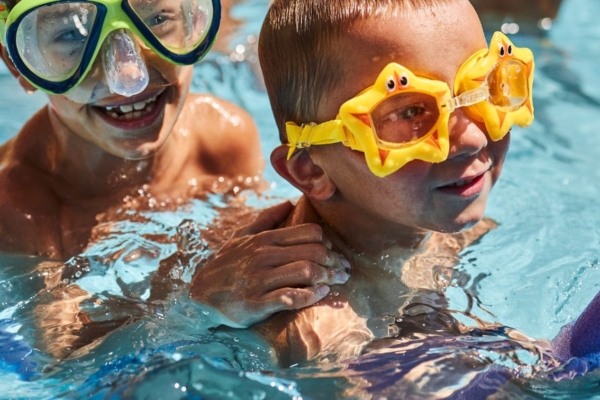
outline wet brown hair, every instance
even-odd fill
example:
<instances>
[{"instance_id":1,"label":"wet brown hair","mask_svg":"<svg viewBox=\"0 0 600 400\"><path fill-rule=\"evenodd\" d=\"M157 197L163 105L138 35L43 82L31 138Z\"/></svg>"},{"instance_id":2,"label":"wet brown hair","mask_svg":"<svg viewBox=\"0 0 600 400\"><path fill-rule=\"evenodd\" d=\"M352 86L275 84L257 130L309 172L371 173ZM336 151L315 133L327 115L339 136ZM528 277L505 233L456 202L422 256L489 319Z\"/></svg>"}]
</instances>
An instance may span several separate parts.
<instances>
[{"instance_id":1,"label":"wet brown hair","mask_svg":"<svg viewBox=\"0 0 600 400\"><path fill-rule=\"evenodd\" d=\"M275 0L269 9L261 30L259 42L259 57L269 98L282 141L286 143L285 126L286 121L293 121L299 124L309 122L324 122L316 120L317 110L326 93L338 86L344 78L344 55L336 49L340 39L355 23L374 17L394 15L408 9L417 9L450 3L458 0Z\"/></svg>"}]
</instances>

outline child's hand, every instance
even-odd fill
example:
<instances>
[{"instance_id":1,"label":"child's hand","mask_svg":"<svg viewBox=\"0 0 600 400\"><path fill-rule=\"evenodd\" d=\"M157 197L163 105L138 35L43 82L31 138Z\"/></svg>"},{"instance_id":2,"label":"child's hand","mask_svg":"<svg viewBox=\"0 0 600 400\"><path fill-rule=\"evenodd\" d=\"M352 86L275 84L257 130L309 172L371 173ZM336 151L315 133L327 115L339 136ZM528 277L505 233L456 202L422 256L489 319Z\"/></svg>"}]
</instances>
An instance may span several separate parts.
<instances>
[{"instance_id":1,"label":"child's hand","mask_svg":"<svg viewBox=\"0 0 600 400\"><path fill-rule=\"evenodd\" d=\"M331 251L331 243L323 234L321 227L315 224L305 224L287 228L272 230L284 222L293 207L289 202L264 210L254 222L236 232L211 261L198 268L192 282L191 293L192 298L219 311L222 319L214 323L233 327L244 328L264 320L275 313L284 310L295 310L314 304L326 296L330 290L329 285L345 283L349 278L349 263L335 252Z\"/></svg>"}]
</instances>

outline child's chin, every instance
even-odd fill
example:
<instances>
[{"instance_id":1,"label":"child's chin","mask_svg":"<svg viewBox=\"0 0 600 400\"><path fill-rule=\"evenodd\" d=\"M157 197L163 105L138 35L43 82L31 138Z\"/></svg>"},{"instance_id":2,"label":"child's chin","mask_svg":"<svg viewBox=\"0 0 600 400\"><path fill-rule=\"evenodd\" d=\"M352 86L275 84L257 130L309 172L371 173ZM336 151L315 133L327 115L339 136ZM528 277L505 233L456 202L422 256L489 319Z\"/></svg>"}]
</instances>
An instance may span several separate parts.
<instances>
[{"instance_id":1,"label":"child's chin","mask_svg":"<svg viewBox=\"0 0 600 400\"><path fill-rule=\"evenodd\" d=\"M129 160L142 160L154 156L162 147L166 138L164 139L151 142L141 140L137 141L131 140L121 142L114 146L113 154L121 158Z\"/></svg>"},{"instance_id":2,"label":"child's chin","mask_svg":"<svg viewBox=\"0 0 600 400\"><path fill-rule=\"evenodd\" d=\"M121 156L125 159L134 161L146 159L153 156L157 153L161 146L150 147L152 146L146 146L148 147L143 147L139 149L127 151Z\"/></svg>"},{"instance_id":3,"label":"child's chin","mask_svg":"<svg viewBox=\"0 0 600 400\"><path fill-rule=\"evenodd\" d=\"M454 233L459 233L463 231L467 230L478 224L483 218L483 213L470 213L468 214L462 214L458 216L451 217L444 221L438 220L437 222L431 230L443 233L453 234Z\"/></svg>"},{"instance_id":4,"label":"child's chin","mask_svg":"<svg viewBox=\"0 0 600 400\"><path fill-rule=\"evenodd\" d=\"M458 233L469 229L473 227L479 223L483 218L483 214L475 216L471 216L468 218L463 218L455 220L448 228L447 233Z\"/></svg>"}]
</instances>

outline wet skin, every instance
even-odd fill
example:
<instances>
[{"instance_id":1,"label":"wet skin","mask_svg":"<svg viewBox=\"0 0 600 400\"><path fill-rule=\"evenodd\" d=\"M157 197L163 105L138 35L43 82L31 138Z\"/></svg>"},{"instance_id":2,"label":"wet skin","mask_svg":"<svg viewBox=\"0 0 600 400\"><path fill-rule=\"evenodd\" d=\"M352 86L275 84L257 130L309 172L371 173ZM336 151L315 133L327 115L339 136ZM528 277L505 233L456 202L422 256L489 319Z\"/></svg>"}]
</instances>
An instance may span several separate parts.
<instances>
[{"instance_id":1,"label":"wet skin","mask_svg":"<svg viewBox=\"0 0 600 400\"><path fill-rule=\"evenodd\" d=\"M429 231L456 232L472 226L482 219L489 192L500 175L509 142L508 137L498 142L491 141L485 132L484 126L471 120L459 109L451 115L449 124L450 148L448 159L443 163L432 164L420 161L413 161L395 173L383 179L375 177L367 167L363 154L340 144L328 146L314 146L309 150L314 163L323 169L336 192L326 201L312 202L321 216L350 244L368 252L406 237L409 243ZM393 19L366 21L349 32L340 49L347 55L345 84L323 101L318 114L319 122L334 119L341 104L372 84L383 68L390 62L396 62L412 70L416 75L443 81L453 88L455 73L469 56L487 45L477 16L470 6L459 4L443 6L435 13L425 10L411 12L411 18L401 17L402 24ZM477 179L472 184L456 188L451 186L467 179Z\"/></svg>"},{"instance_id":2,"label":"wet skin","mask_svg":"<svg viewBox=\"0 0 600 400\"><path fill-rule=\"evenodd\" d=\"M410 287L436 289L434 279L420 279L432 275L433 262L451 269L460 250L494 226L490 221L477 225L483 218L488 195L501 172L509 142L508 137L498 142L491 141L483 126L470 119L459 109L452 114L449 122L450 152L447 161L437 164L414 161L385 178L376 177L368 168L363 154L340 144L313 146L308 150L299 151L287 162L287 146L281 146L273 152L271 159L277 171L306 195L296 208L292 224L319 222L334 244L334 249L344 255L352 264L351 278L345 285L332 287L332 294L316 305L299 311L278 316L256 329L277 348L282 364L301 362L326 350L345 356L356 355L369 340L387 333L367 328L366 322L370 317L385 315L401 315ZM338 47L344 54L345 74L341 85L324 99L319 108L317 123L335 119L343 103L374 83L378 75L389 62L396 62L412 70L416 75L444 81L451 87L459 67L475 52L487 46L478 17L468 1L440 6L435 9L407 10L397 17L381 17L364 20L349 28ZM421 276L407 276L408 265L419 266L411 272ZM445 234L464 231L457 235Z\"/></svg>"},{"instance_id":3,"label":"wet skin","mask_svg":"<svg viewBox=\"0 0 600 400\"><path fill-rule=\"evenodd\" d=\"M93 68L82 84L66 95L49 95L49 105L37 113L12 140L0 147L0 207L0 252L32 254L61 259L78 253L85 248L92 229L97 223L97 215L123 203L123 198L147 183L152 194L159 198L185 197L189 189L188 181L195 179L201 191L219 177L256 176L263 167L257 130L249 115L238 107L209 95L192 95L188 93L192 77L192 67L180 67L166 62L141 44L143 56L150 75L150 83L144 92L132 98L127 98L110 93L104 79L100 57L96 60ZM147 105L140 113L125 117L121 116L135 103Z\"/></svg>"}]
</instances>

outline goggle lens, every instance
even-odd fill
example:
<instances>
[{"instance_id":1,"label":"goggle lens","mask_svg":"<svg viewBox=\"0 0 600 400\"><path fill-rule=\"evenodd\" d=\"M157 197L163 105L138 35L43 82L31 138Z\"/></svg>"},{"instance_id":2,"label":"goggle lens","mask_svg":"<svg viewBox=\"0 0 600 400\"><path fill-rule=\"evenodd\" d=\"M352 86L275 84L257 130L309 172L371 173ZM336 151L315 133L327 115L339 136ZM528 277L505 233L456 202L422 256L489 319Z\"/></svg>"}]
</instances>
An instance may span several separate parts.
<instances>
[{"instance_id":1,"label":"goggle lens","mask_svg":"<svg viewBox=\"0 0 600 400\"><path fill-rule=\"evenodd\" d=\"M376 106L372 111L370 115L373 128L380 145L384 148L397 148L409 143L419 140L426 136L434 127L439 119L440 113L437 99L434 96L418 92L401 92L393 96L387 98Z\"/></svg>"},{"instance_id":2,"label":"goggle lens","mask_svg":"<svg viewBox=\"0 0 600 400\"><path fill-rule=\"evenodd\" d=\"M97 13L96 6L90 3L68 2L70 3L57 3L36 8L24 17L18 27L16 35L16 46L20 57L31 71L46 80L54 82L61 82L71 77L81 63Z\"/></svg>"},{"instance_id":3,"label":"goggle lens","mask_svg":"<svg viewBox=\"0 0 600 400\"><path fill-rule=\"evenodd\" d=\"M506 60L499 63L491 70L486 79L489 90L489 102L502 111L507 112L511 112L516 110L523 106L529 97L528 71L527 67L522 61L514 60Z\"/></svg>"},{"instance_id":4,"label":"goggle lens","mask_svg":"<svg viewBox=\"0 0 600 400\"><path fill-rule=\"evenodd\" d=\"M157 40L175 54L187 54L196 48L205 38L210 28L214 10L211 0L130 0L129 4L140 19L150 30Z\"/></svg>"}]
</instances>

